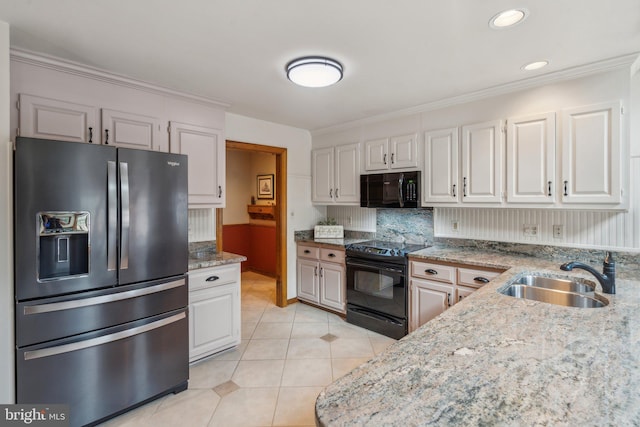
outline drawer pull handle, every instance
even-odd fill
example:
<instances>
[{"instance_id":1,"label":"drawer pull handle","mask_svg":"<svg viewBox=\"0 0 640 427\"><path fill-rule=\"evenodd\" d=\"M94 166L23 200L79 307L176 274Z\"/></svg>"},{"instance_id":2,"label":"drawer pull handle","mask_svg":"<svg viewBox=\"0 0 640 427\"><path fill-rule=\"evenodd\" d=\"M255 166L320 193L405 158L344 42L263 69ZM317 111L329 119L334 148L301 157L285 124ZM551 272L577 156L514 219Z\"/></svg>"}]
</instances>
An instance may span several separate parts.
<instances>
[{"instance_id":1,"label":"drawer pull handle","mask_svg":"<svg viewBox=\"0 0 640 427\"><path fill-rule=\"evenodd\" d=\"M426 273L434 275L436 275L439 273L436 270L432 269L426 269L425 272Z\"/></svg>"},{"instance_id":2,"label":"drawer pull handle","mask_svg":"<svg viewBox=\"0 0 640 427\"><path fill-rule=\"evenodd\" d=\"M206 279L207 282L212 282L220 279L219 278L218 276L211 276Z\"/></svg>"},{"instance_id":3,"label":"drawer pull handle","mask_svg":"<svg viewBox=\"0 0 640 427\"><path fill-rule=\"evenodd\" d=\"M449 293L447 293L447 306L450 307L451 307L451 294Z\"/></svg>"},{"instance_id":4,"label":"drawer pull handle","mask_svg":"<svg viewBox=\"0 0 640 427\"><path fill-rule=\"evenodd\" d=\"M333 253L331 253L327 255L332 258L337 256Z\"/></svg>"},{"instance_id":5,"label":"drawer pull handle","mask_svg":"<svg viewBox=\"0 0 640 427\"><path fill-rule=\"evenodd\" d=\"M309 254L310 252L311 251L307 249L305 250L304 251L305 254Z\"/></svg>"},{"instance_id":6,"label":"drawer pull handle","mask_svg":"<svg viewBox=\"0 0 640 427\"><path fill-rule=\"evenodd\" d=\"M489 283L490 280L484 277L478 276L479 277L475 277L473 280L477 282L484 283L484 284Z\"/></svg>"}]
</instances>

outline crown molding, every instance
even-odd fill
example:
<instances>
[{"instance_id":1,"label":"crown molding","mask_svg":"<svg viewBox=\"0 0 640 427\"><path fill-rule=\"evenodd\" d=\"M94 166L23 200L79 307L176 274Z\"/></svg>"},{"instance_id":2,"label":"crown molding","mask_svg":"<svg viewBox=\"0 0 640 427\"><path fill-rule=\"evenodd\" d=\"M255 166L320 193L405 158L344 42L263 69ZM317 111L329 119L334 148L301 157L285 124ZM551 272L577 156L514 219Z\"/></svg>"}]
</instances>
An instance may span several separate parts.
<instances>
[{"instance_id":1,"label":"crown molding","mask_svg":"<svg viewBox=\"0 0 640 427\"><path fill-rule=\"evenodd\" d=\"M216 107L229 108L231 104L212 99L178 91L146 82L75 62L26 50L10 48L10 60L53 70L77 76L144 91Z\"/></svg>"},{"instance_id":2,"label":"crown molding","mask_svg":"<svg viewBox=\"0 0 640 427\"><path fill-rule=\"evenodd\" d=\"M625 55L562 70L505 84L494 86L484 89L423 104L417 106L330 126L316 129L311 131L312 137L351 129L360 126L422 113L462 104L545 85L574 79L608 71L632 66L636 60L640 64L639 52Z\"/></svg>"}]
</instances>

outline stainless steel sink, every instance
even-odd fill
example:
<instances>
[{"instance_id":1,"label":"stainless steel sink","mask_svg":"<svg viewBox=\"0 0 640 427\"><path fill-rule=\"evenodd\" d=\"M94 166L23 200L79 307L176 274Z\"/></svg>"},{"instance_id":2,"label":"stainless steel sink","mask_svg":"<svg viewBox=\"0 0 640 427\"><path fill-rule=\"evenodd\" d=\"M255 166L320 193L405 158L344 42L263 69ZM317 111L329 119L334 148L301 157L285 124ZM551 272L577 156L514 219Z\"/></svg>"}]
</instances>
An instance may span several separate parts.
<instances>
[{"instance_id":1,"label":"stainless steel sink","mask_svg":"<svg viewBox=\"0 0 640 427\"><path fill-rule=\"evenodd\" d=\"M589 308L598 308L608 306L608 299L594 293L595 286L592 282L539 276L535 275L525 275L513 281L506 287L499 290L500 293L517 298L521 298L570 307Z\"/></svg>"},{"instance_id":2,"label":"stainless steel sink","mask_svg":"<svg viewBox=\"0 0 640 427\"><path fill-rule=\"evenodd\" d=\"M595 284L587 281L581 282L558 278L554 278L532 275L526 275L515 281L514 284L521 284L536 287L569 292L588 293L594 292L595 288Z\"/></svg>"}]
</instances>

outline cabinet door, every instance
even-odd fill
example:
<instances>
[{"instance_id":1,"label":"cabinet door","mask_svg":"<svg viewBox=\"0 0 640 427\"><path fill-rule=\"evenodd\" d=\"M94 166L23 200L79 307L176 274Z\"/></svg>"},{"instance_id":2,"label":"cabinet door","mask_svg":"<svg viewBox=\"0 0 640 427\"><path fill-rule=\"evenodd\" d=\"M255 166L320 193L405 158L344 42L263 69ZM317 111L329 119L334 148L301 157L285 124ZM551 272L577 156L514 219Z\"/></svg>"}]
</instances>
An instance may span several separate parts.
<instances>
[{"instance_id":1,"label":"cabinet door","mask_svg":"<svg viewBox=\"0 0 640 427\"><path fill-rule=\"evenodd\" d=\"M360 200L360 143L344 145L335 147L335 192L334 190L335 201L339 203L354 203L359 204Z\"/></svg>"},{"instance_id":2,"label":"cabinet door","mask_svg":"<svg viewBox=\"0 0 640 427\"><path fill-rule=\"evenodd\" d=\"M218 208L225 207L225 142L221 130L175 122L170 122L170 151L174 153L187 154L189 163L188 175L189 197L189 204L212 205Z\"/></svg>"},{"instance_id":3,"label":"cabinet door","mask_svg":"<svg viewBox=\"0 0 640 427\"><path fill-rule=\"evenodd\" d=\"M393 137L390 140L390 168L414 168L418 166L417 155L417 138L416 134L408 134L410 135L405 135Z\"/></svg>"},{"instance_id":4,"label":"cabinet door","mask_svg":"<svg viewBox=\"0 0 640 427\"><path fill-rule=\"evenodd\" d=\"M462 127L462 158L463 194L462 201L470 203L501 203L503 163L503 145L502 120L486 122Z\"/></svg>"},{"instance_id":5,"label":"cabinet door","mask_svg":"<svg viewBox=\"0 0 640 427\"><path fill-rule=\"evenodd\" d=\"M562 173L562 203L617 204L621 202L621 193L620 160L621 155L620 134L620 101L563 110Z\"/></svg>"},{"instance_id":6,"label":"cabinet door","mask_svg":"<svg viewBox=\"0 0 640 427\"><path fill-rule=\"evenodd\" d=\"M555 200L555 139L556 129L554 113L545 113L525 117L509 118L507 122L507 202L512 203L552 204Z\"/></svg>"},{"instance_id":7,"label":"cabinet door","mask_svg":"<svg viewBox=\"0 0 640 427\"><path fill-rule=\"evenodd\" d=\"M460 191L458 184L458 128L451 128L440 130L426 132L424 146L425 172L423 175L423 204L438 203L448 203L457 202Z\"/></svg>"},{"instance_id":8,"label":"cabinet door","mask_svg":"<svg viewBox=\"0 0 640 427\"><path fill-rule=\"evenodd\" d=\"M190 292L189 314L190 328L190 342L189 359L192 361L231 347L240 343L240 298L239 283L212 287Z\"/></svg>"},{"instance_id":9,"label":"cabinet door","mask_svg":"<svg viewBox=\"0 0 640 427\"><path fill-rule=\"evenodd\" d=\"M88 142L99 143L98 129L96 125L97 121L97 111L95 107L58 100L39 97L23 94L19 95L19 136L79 142Z\"/></svg>"},{"instance_id":10,"label":"cabinet door","mask_svg":"<svg viewBox=\"0 0 640 427\"><path fill-rule=\"evenodd\" d=\"M345 297L346 291L345 272L345 268L339 264L325 263L320 263L320 304L338 311L344 313L346 312L346 301Z\"/></svg>"},{"instance_id":11,"label":"cabinet door","mask_svg":"<svg viewBox=\"0 0 640 427\"><path fill-rule=\"evenodd\" d=\"M311 302L318 303L319 301L319 263L316 261L301 259L297 259L297 284L298 298Z\"/></svg>"},{"instance_id":12,"label":"cabinet door","mask_svg":"<svg viewBox=\"0 0 640 427\"><path fill-rule=\"evenodd\" d=\"M421 280L410 278L410 304L411 308L410 315L410 324L411 332L445 311L453 302L455 288L453 286L440 283Z\"/></svg>"},{"instance_id":13,"label":"cabinet door","mask_svg":"<svg viewBox=\"0 0 640 427\"><path fill-rule=\"evenodd\" d=\"M334 202L334 147L328 147L312 150L312 202Z\"/></svg>"},{"instance_id":14,"label":"cabinet door","mask_svg":"<svg viewBox=\"0 0 640 427\"><path fill-rule=\"evenodd\" d=\"M477 290L474 288L464 287L458 286L456 290L457 294L456 303L461 301L468 296Z\"/></svg>"},{"instance_id":15,"label":"cabinet door","mask_svg":"<svg viewBox=\"0 0 640 427\"><path fill-rule=\"evenodd\" d=\"M102 122L102 143L119 147L160 151L167 151L167 147L162 147L160 139L160 123L157 118L137 114L106 109L103 109L101 114Z\"/></svg>"},{"instance_id":16,"label":"cabinet door","mask_svg":"<svg viewBox=\"0 0 640 427\"><path fill-rule=\"evenodd\" d=\"M389 168L388 150L389 142L388 138L382 138L384 139L371 140L365 142L365 171L386 170Z\"/></svg>"}]
</instances>

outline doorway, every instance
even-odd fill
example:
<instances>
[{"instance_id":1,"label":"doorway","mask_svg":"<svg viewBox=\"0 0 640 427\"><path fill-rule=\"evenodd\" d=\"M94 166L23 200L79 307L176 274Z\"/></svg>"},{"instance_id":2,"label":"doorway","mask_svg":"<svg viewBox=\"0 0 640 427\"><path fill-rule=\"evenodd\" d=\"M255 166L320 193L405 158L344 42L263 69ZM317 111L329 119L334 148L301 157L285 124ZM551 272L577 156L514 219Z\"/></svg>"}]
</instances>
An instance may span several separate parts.
<instances>
[{"instance_id":1,"label":"doorway","mask_svg":"<svg viewBox=\"0 0 640 427\"><path fill-rule=\"evenodd\" d=\"M249 143L226 140L226 150L237 150L242 152L268 154L275 156L275 171L273 185L276 201L273 205L273 220L275 224L275 280L276 284L275 295L275 306L286 307L288 303L287 296L287 173L287 152L286 148L275 147ZM224 224L223 209L216 209L216 221L217 251L223 252L224 242L223 228ZM246 199L246 205L252 204L247 194ZM256 180L256 186L258 181L258 177L250 177Z\"/></svg>"}]
</instances>

